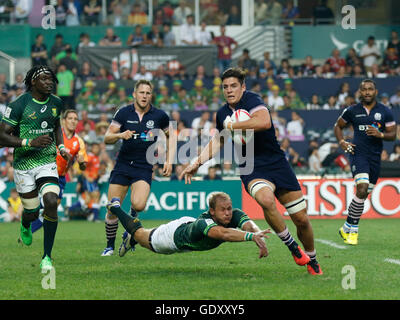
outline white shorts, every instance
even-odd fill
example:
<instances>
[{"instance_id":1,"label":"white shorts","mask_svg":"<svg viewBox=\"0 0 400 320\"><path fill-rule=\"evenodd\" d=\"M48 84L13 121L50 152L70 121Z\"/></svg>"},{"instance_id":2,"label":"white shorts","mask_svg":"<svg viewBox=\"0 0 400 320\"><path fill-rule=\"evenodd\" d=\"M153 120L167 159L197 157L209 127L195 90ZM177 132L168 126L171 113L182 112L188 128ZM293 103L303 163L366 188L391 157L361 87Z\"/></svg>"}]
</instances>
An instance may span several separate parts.
<instances>
[{"instance_id":1,"label":"white shorts","mask_svg":"<svg viewBox=\"0 0 400 320\"><path fill-rule=\"evenodd\" d=\"M151 237L151 244L153 248L156 253L167 254L171 254L177 252L181 252L176 246L174 242L174 234L176 230L179 226L188 222L195 221L196 219L192 217L185 216L183 217L172 221L166 224L160 225L154 232Z\"/></svg>"},{"instance_id":2,"label":"white shorts","mask_svg":"<svg viewBox=\"0 0 400 320\"><path fill-rule=\"evenodd\" d=\"M29 170L18 170L14 169L14 180L16 187L17 192L22 194L30 192L37 189L36 180L43 177L54 177L58 179L58 172L56 162L50 163L45 165L39 166Z\"/></svg>"}]
</instances>

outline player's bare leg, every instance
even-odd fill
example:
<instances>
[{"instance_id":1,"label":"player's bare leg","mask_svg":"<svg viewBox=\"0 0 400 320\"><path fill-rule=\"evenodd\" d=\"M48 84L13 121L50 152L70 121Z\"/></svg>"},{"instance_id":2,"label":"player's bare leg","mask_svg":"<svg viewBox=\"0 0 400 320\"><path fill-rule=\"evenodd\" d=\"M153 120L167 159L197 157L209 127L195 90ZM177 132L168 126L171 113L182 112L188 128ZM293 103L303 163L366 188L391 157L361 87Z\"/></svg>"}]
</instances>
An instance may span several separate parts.
<instances>
[{"instance_id":1,"label":"player's bare leg","mask_svg":"<svg viewBox=\"0 0 400 320\"><path fill-rule=\"evenodd\" d=\"M297 230L297 234L298 238L304 246L305 252L310 258L307 268L310 274L322 274L322 271L316 259L316 251L314 245L314 238L312 226L308 217L307 212L306 203L304 199L303 195L301 191L286 191L288 192L283 192L279 195L278 199L283 206L288 210L289 215L291 219L295 225Z\"/></svg>"},{"instance_id":2,"label":"player's bare leg","mask_svg":"<svg viewBox=\"0 0 400 320\"><path fill-rule=\"evenodd\" d=\"M290 233L282 216L277 209L275 199L275 193L274 195L275 188L274 184L266 180L260 179L254 179L249 184L250 193L257 202L263 209L264 215L267 222L291 252L296 264L301 265L305 265L311 260L301 249Z\"/></svg>"}]
</instances>

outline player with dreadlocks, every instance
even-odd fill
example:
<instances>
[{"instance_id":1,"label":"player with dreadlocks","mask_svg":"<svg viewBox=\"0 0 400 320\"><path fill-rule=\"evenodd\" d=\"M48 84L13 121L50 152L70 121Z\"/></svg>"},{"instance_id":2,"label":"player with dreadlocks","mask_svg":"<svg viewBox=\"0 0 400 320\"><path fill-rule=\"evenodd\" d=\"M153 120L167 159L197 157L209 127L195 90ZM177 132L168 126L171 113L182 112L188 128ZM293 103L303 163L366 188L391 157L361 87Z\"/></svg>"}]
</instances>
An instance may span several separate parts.
<instances>
[{"instance_id":1,"label":"player with dreadlocks","mask_svg":"<svg viewBox=\"0 0 400 320\"><path fill-rule=\"evenodd\" d=\"M54 242L58 222L57 209L57 203L59 191L59 185L56 161L57 146L62 157L68 161L70 157L63 144L63 136L60 123L60 115L63 108L63 104L60 98L52 94L53 88L58 81L53 71L48 66L34 66L27 74L24 81L27 91L9 104L6 109L0 123L0 145L14 148L13 166L14 170L14 180L24 208L20 228L20 237L23 243L29 246L32 242L31 222L37 219L40 207L39 195L42 197L44 208L43 216L44 220L43 226L44 230L44 252L40 266L42 270L48 270L52 268L51 253Z\"/></svg>"}]
</instances>

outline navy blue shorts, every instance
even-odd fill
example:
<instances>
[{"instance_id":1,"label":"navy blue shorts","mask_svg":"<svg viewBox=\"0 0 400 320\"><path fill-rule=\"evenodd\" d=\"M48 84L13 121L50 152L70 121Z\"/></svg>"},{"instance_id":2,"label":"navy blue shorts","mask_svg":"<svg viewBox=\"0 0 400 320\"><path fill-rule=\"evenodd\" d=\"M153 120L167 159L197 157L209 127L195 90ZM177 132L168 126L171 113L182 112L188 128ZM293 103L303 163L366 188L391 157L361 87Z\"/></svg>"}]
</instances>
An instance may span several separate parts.
<instances>
[{"instance_id":1,"label":"navy blue shorts","mask_svg":"<svg viewBox=\"0 0 400 320\"><path fill-rule=\"evenodd\" d=\"M129 186L136 182L140 180L145 180L151 187L152 180L152 176L153 170L151 169L139 168L131 166L127 164L117 162L115 166L110 175L109 184L116 184L125 186Z\"/></svg>"},{"instance_id":2,"label":"navy blue shorts","mask_svg":"<svg viewBox=\"0 0 400 320\"><path fill-rule=\"evenodd\" d=\"M349 157L351 168L352 173L354 178L357 174L364 173L369 174L369 183L376 184L379 177L380 171L380 156L370 157L364 155L350 154Z\"/></svg>"},{"instance_id":3,"label":"navy blue shorts","mask_svg":"<svg viewBox=\"0 0 400 320\"><path fill-rule=\"evenodd\" d=\"M59 199L63 199L62 198L65 188L66 184L66 180L65 176L59 176L59 186L60 188Z\"/></svg>"},{"instance_id":4,"label":"navy blue shorts","mask_svg":"<svg viewBox=\"0 0 400 320\"><path fill-rule=\"evenodd\" d=\"M267 180L271 182L276 186L275 195L278 196L280 192L285 191L296 191L301 190L299 183L296 176L293 171L286 159L280 161L272 167L255 167L252 173L248 175L241 175L240 177L248 193L248 183L255 179L263 179Z\"/></svg>"}]
</instances>

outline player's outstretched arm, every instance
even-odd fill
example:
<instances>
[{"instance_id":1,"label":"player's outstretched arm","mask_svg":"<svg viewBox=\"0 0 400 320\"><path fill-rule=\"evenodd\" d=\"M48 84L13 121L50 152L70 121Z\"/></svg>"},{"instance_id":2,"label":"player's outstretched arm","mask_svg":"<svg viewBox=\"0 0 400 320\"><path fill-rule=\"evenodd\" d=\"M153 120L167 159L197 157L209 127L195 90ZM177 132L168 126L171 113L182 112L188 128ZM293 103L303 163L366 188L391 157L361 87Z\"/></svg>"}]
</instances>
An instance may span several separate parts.
<instances>
[{"instance_id":1,"label":"player's outstretched arm","mask_svg":"<svg viewBox=\"0 0 400 320\"><path fill-rule=\"evenodd\" d=\"M270 229L260 231L255 233L242 231L235 229L231 228L227 228L220 226L215 226L209 230L207 235L211 238L229 242L254 241L260 250L259 258L265 257L269 254L265 243L264 238L268 238L267 233L271 233Z\"/></svg>"},{"instance_id":2,"label":"player's outstretched arm","mask_svg":"<svg viewBox=\"0 0 400 320\"><path fill-rule=\"evenodd\" d=\"M122 139L127 140L132 138L134 131L127 130L121 133L120 131L120 127L111 123L106 132L104 139L105 144L114 144L120 139Z\"/></svg>"}]
</instances>

